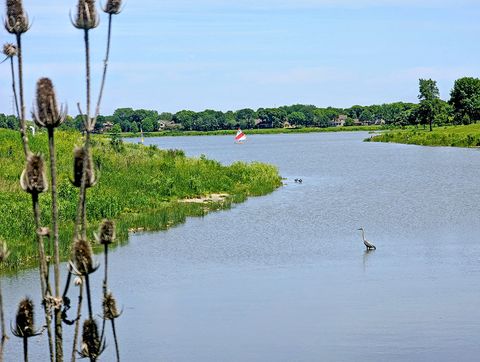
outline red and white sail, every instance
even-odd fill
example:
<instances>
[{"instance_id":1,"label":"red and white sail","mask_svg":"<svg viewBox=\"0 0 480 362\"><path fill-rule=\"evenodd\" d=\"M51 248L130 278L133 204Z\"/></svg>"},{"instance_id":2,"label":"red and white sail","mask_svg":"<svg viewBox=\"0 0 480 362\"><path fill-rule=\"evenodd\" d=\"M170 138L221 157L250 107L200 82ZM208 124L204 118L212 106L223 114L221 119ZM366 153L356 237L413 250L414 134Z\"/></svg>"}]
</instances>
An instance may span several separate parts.
<instances>
[{"instance_id":1,"label":"red and white sail","mask_svg":"<svg viewBox=\"0 0 480 362\"><path fill-rule=\"evenodd\" d=\"M242 131L240 128L239 128L236 134L235 138L235 142L242 142L246 141L247 137L246 136Z\"/></svg>"}]
</instances>

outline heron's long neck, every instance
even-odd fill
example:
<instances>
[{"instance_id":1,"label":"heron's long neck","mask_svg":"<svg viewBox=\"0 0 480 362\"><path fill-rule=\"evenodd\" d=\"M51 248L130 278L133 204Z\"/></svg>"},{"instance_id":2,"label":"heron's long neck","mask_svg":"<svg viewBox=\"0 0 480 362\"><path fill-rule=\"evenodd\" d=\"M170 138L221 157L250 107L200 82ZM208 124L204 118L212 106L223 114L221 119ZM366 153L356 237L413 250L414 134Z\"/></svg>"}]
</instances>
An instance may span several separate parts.
<instances>
[{"instance_id":1,"label":"heron's long neck","mask_svg":"<svg viewBox=\"0 0 480 362\"><path fill-rule=\"evenodd\" d=\"M365 242L365 233L363 229L362 230L362 237Z\"/></svg>"}]
</instances>

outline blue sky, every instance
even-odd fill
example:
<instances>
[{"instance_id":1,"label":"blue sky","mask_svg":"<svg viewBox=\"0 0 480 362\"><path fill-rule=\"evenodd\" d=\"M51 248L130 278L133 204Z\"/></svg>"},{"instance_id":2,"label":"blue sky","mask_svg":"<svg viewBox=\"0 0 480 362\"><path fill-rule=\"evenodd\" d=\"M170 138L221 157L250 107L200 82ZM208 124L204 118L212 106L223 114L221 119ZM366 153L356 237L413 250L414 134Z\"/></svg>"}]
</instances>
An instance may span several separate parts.
<instances>
[{"instance_id":1,"label":"blue sky","mask_svg":"<svg viewBox=\"0 0 480 362\"><path fill-rule=\"evenodd\" d=\"M112 53L102 113L108 114L118 107L143 108L174 112L183 109L201 110L209 108L222 110L279 106L297 103L343 107L399 101L416 101L418 90L418 78L432 78L438 81L442 98L447 99L454 80L462 76L480 76L480 2L470 0L242 0L129 0L123 13L114 18ZM24 6L33 21L32 29L24 35L27 106L32 105L36 79L43 76L49 76L56 86L58 98L69 105L70 113L75 113L77 102L85 103L83 78L84 72L82 32L71 26L68 13L75 11L76 1L72 0L39 0L24 0ZM102 63L107 22L103 12L100 26L92 32L94 81L96 94ZM12 107L8 65L4 62L0 67L0 113L11 113ZM3 30L0 36L1 44L14 39Z\"/></svg>"}]
</instances>

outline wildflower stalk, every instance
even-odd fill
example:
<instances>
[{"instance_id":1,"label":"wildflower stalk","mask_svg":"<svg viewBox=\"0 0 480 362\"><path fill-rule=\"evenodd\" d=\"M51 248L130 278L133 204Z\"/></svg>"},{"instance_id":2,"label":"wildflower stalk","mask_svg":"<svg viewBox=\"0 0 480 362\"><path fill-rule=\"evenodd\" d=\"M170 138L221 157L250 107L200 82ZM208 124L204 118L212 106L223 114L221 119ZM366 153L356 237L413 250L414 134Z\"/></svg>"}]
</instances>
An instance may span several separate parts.
<instances>
[{"instance_id":1,"label":"wildflower stalk","mask_svg":"<svg viewBox=\"0 0 480 362\"><path fill-rule=\"evenodd\" d=\"M57 192L56 187L57 183L56 176L56 159L54 137L54 128L49 126L48 131L50 162L51 184L52 206L52 221L54 245L54 271L55 293L56 298L60 299L60 273L59 242L58 219ZM63 337L62 328L61 305L55 306L55 340L56 360L59 361L63 360Z\"/></svg>"},{"instance_id":2,"label":"wildflower stalk","mask_svg":"<svg viewBox=\"0 0 480 362\"><path fill-rule=\"evenodd\" d=\"M119 350L118 341L116 333L115 324L115 319L111 319L112 328L114 339L115 346L116 350L116 354L117 360L119 362L120 360L120 355Z\"/></svg>"},{"instance_id":3,"label":"wildflower stalk","mask_svg":"<svg viewBox=\"0 0 480 362\"><path fill-rule=\"evenodd\" d=\"M20 108L20 130L22 141L24 153L25 157L27 157L29 153L28 144L28 138L26 133L25 106L24 98L23 75L23 58L21 38L21 33L17 33L16 36L17 45L18 67L19 88Z\"/></svg>"},{"instance_id":4,"label":"wildflower stalk","mask_svg":"<svg viewBox=\"0 0 480 362\"><path fill-rule=\"evenodd\" d=\"M42 297L45 316L47 333L48 337L48 341L50 356L50 361L53 362L54 360L54 356L53 339L51 327L51 315L48 303L46 301L50 287L47 277L47 270L43 237L38 231L37 234L37 238L39 258L39 262L40 280ZM32 193L32 200L36 230L40 230L40 210L38 197L38 193Z\"/></svg>"},{"instance_id":5,"label":"wildflower stalk","mask_svg":"<svg viewBox=\"0 0 480 362\"><path fill-rule=\"evenodd\" d=\"M0 362L4 361L3 360L3 355L4 345L8 337L6 333L5 321L4 314L3 303L3 299L1 283L1 278L0 281L0 315L2 332L0 347Z\"/></svg>"},{"instance_id":6,"label":"wildflower stalk","mask_svg":"<svg viewBox=\"0 0 480 362\"><path fill-rule=\"evenodd\" d=\"M82 279L80 279L81 281L79 285L79 295L78 300L77 315L75 325L73 344L72 355L71 361L74 362L76 361L76 348L78 339L80 323L81 311L82 307L83 295L83 283Z\"/></svg>"},{"instance_id":7,"label":"wildflower stalk","mask_svg":"<svg viewBox=\"0 0 480 362\"><path fill-rule=\"evenodd\" d=\"M13 57L10 57L11 71L12 84L12 88L17 116L20 120L20 114L18 101L18 97L16 89L15 73L14 68L14 64Z\"/></svg>"},{"instance_id":8,"label":"wildflower stalk","mask_svg":"<svg viewBox=\"0 0 480 362\"><path fill-rule=\"evenodd\" d=\"M109 14L108 27L107 40L106 53L104 61L104 65L101 84L100 88L99 95L96 107L94 123L96 123L96 120L100 112L100 105L102 100L104 87L105 85L109 58L111 39L112 16L114 14L110 13Z\"/></svg>"}]
</instances>

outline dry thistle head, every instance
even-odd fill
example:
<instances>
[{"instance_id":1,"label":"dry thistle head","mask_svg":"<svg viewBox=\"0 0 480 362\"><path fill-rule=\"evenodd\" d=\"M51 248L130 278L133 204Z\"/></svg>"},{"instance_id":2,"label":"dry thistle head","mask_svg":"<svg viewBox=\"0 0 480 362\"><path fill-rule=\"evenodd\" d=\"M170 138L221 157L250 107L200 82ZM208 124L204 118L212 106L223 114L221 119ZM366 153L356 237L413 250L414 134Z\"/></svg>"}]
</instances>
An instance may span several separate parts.
<instances>
[{"instance_id":1,"label":"dry thistle head","mask_svg":"<svg viewBox=\"0 0 480 362\"><path fill-rule=\"evenodd\" d=\"M3 47L3 53L7 58L11 58L17 55L17 48L14 44L10 43L5 43Z\"/></svg>"},{"instance_id":2,"label":"dry thistle head","mask_svg":"<svg viewBox=\"0 0 480 362\"><path fill-rule=\"evenodd\" d=\"M119 14L121 11L122 0L108 0L103 10L106 13L113 15Z\"/></svg>"},{"instance_id":3,"label":"dry thistle head","mask_svg":"<svg viewBox=\"0 0 480 362\"><path fill-rule=\"evenodd\" d=\"M94 272L99 267L94 264L93 255L93 251L90 243L86 240L80 239L75 240L73 245L72 252L72 260L75 271L77 273L80 275L86 275Z\"/></svg>"},{"instance_id":4,"label":"dry thistle head","mask_svg":"<svg viewBox=\"0 0 480 362\"><path fill-rule=\"evenodd\" d=\"M98 327L95 320L91 319L86 319L83 325L82 339L81 350L79 353L82 358L89 358L92 360L96 360L100 356L104 349L103 343L100 339L98 331Z\"/></svg>"},{"instance_id":5,"label":"dry thistle head","mask_svg":"<svg viewBox=\"0 0 480 362\"><path fill-rule=\"evenodd\" d=\"M74 150L74 176L73 185L77 187L81 187L85 157L85 147L76 147ZM94 172L93 166L93 162L90 153L87 158L86 169L86 177L85 184L87 188L94 186L96 182Z\"/></svg>"},{"instance_id":6,"label":"dry thistle head","mask_svg":"<svg viewBox=\"0 0 480 362\"><path fill-rule=\"evenodd\" d=\"M2 263L8 258L9 254L9 251L6 242L2 240L0 240L0 263Z\"/></svg>"},{"instance_id":7,"label":"dry thistle head","mask_svg":"<svg viewBox=\"0 0 480 362\"><path fill-rule=\"evenodd\" d=\"M99 234L97 237L97 241L102 244L104 245L108 245L114 242L115 236L115 225L113 221L109 220L103 220L102 224L100 226L99 230Z\"/></svg>"},{"instance_id":8,"label":"dry thistle head","mask_svg":"<svg viewBox=\"0 0 480 362\"><path fill-rule=\"evenodd\" d=\"M28 298L25 298L20 301L17 312L16 319L15 328L12 328L12 332L15 336L23 338L27 338L35 336L41 333L34 328L34 306L32 300Z\"/></svg>"},{"instance_id":9,"label":"dry thistle head","mask_svg":"<svg viewBox=\"0 0 480 362\"><path fill-rule=\"evenodd\" d=\"M77 28L87 30L92 29L98 26L99 21L95 6L95 0L79 0L77 7L77 15L75 21L71 23Z\"/></svg>"},{"instance_id":10,"label":"dry thistle head","mask_svg":"<svg viewBox=\"0 0 480 362\"><path fill-rule=\"evenodd\" d=\"M5 29L10 33L14 34L18 34L25 33L29 28L29 21L27 16L23 9L22 0L6 0L6 8L7 12L5 22Z\"/></svg>"},{"instance_id":11,"label":"dry thistle head","mask_svg":"<svg viewBox=\"0 0 480 362\"><path fill-rule=\"evenodd\" d=\"M108 292L104 298L103 301L104 319L107 320L112 320L117 318L122 314L118 312L116 301L111 292Z\"/></svg>"},{"instance_id":12,"label":"dry thistle head","mask_svg":"<svg viewBox=\"0 0 480 362\"><path fill-rule=\"evenodd\" d=\"M53 84L49 78L42 78L37 81L36 100L36 109L32 112L32 116L35 122L39 127L54 128L59 126L64 122L66 115L66 111L58 109L57 104L54 87Z\"/></svg>"},{"instance_id":13,"label":"dry thistle head","mask_svg":"<svg viewBox=\"0 0 480 362\"><path fill-rule=\"evenodd\" d=\"M27 156L27 160L25 168L22 173L20 179L20 184L23 190L29 193L34 194L38 194L43 192L48 189L48 185L45 167L43 157L39 154L30 154Z\"/></svg>"}]
</instances>

